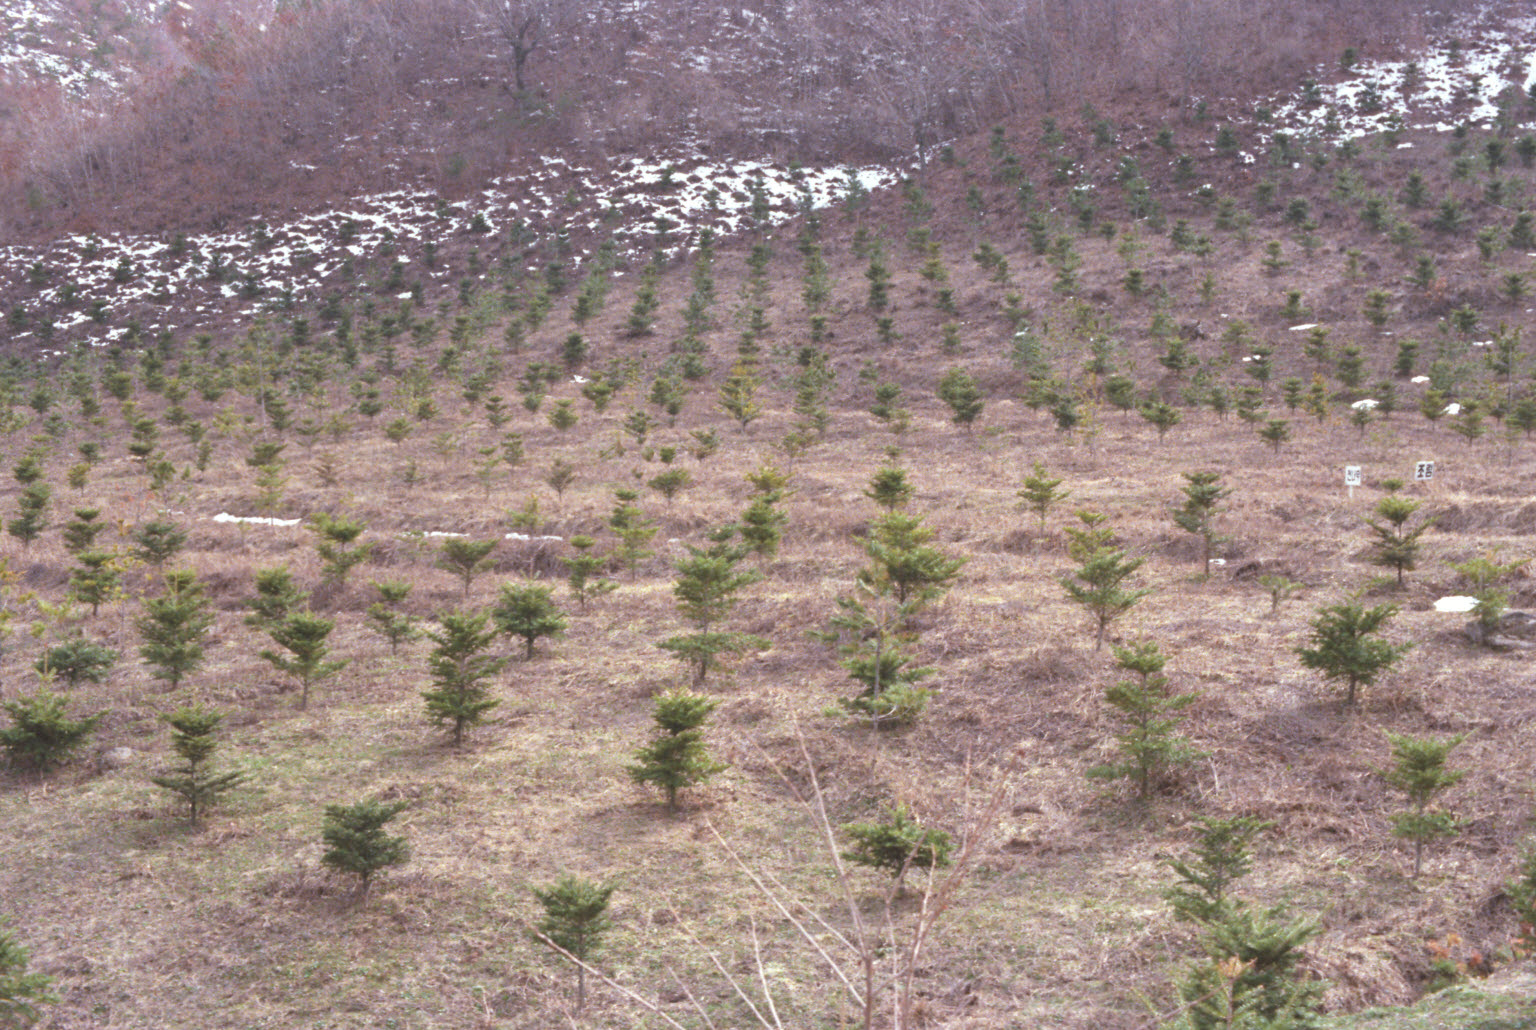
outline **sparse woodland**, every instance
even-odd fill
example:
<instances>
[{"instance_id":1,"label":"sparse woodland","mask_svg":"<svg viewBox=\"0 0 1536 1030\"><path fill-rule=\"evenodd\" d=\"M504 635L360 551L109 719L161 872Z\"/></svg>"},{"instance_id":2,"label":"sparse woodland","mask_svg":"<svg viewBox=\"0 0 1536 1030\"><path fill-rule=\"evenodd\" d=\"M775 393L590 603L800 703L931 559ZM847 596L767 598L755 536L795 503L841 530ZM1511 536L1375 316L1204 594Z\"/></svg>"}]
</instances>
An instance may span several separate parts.
<instances>
[{"instance_id":1,"label":"sparse woodland","mask_svg":"<svg viewBox=\"0 0 1536 1030\"><path fill-rule=\"evenodd\" d=\"M1182 106L976 104L899 186L843 200L675 252L453 227L429 251L354 262L345 290L190 333L151 333L125 317L117 344L42 357L14 343L0 372L0 747L0 984L57 1026L274 1026L1082 1028L1344 1026L1367 1007L1408 1005L1450 984L1508 990L1453 998L1447 1025L1528 1026L1535 884L1536 679L1521 609L1536 608L1528 567L1536 518L1536 342L1531 321L1536 96L1508 88L1497 124L1324 142ZM442 266L455 286L428 289L425 269ZM1436 610L1447 594L1472 598L1469 612Z\"/></svg>"}]
</instances>

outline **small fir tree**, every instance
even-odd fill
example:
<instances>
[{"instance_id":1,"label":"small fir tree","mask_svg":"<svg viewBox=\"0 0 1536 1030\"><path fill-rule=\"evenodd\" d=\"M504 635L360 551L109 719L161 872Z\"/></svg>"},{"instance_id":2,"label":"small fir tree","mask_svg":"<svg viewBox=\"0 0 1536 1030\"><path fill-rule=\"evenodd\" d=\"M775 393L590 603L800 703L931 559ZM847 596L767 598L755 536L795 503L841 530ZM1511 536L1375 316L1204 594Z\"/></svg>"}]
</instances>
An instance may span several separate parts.
<instances>
[{"instance_id":1,"label":"small fir tree","mask_svg":"<svg viewBox=\"0 0 1536 1030\"><path fill-rule=\"evenodd\" d=\"M96 537L107 528L107 524L99 521L100 510L96 508L80 508L74 510L74 519L64 526L62 532L63 545L68 552L76 555L94 548Z\"/></svg>"},{"instance_id":2,"label":"small fir tree","mask_svg":"<svg viewBox=\"0 0 1536 1030\"><path fill-rule=\"evenodd\" d=\"M1422 507L1420 503L1394 493L1381 498L1374 509L1382 521L1366 520L1375 538L1372 544L1371 563L1396 570L1396 581L1399 588L1403 586L1404 572L1414 570L1423 533L1433 525L1433 520L1426 520L1409 530L1405 524Z\"/></svg>"},{"instance_id":3,"label":"small fir tree","mask_svg":"<svg viewBox=\"0 0 1536 1030\"><path fill-rule=\"evenodd\" d=\"M1325 984L1300 980L1298 973L1304 945L1320 932L1316 922L1292 919L1282 905L1264 910L1241 909L1208 927L1202 943L1208 961L1194 967L1179 987L1189 1030L1234 1030L1238 1027L1263 1028L1313 1026ZM1248 1022L1233 1024L1233 1012Z\"/></svg>"},{"instance_id":4,"label":"small fir tree","mask_svg":"<svg viewBox=\"0 0 1536 1030\"><path fill-rule=\"evenodd\" d=\"M384 829L407 805L404 801L387 803L372 799L352 805L330 805L325 808L321 834L325 849L321 858L322 864L337 871L358 876L358 896L366 897L376 871L403 864L409 859L409 848L404 836L390 836Z\"/></svg>"},{"instance_id":5,"label":"small fir tree","mask_svg":"<svg viewBox=\"0 0 1536 1030\"><path fill-rule=\"evenodd\" d=\"M1121 680L1105 690L1105 697L1126 727L1117 735L1122 761L1089 769L1088 776L1101 779L1131 779L1136 783L1138 799L1145 805L1161 778L1174 768L1202 755L1176 732L1180 713L1197 699L1196 693L1170 694L1168 678L1161 673L1167 660L1155 642L1141 641L1130 647L1113 647L1117 666L1136 678Z\"/></svg>"},{"instance_id":6,"label":"small fir tree","mask_svg":"<svg viewBox=\"0 0 1536 1030\"><path fill-rule=\"evenodd\" d=\"M639 563L655 553L647 547L659 530L659 526L652 520L645 519L643 512L632 503L639 497L635 491L628 489L619 489L614 492L615 502L608 521L609 528L619 539L619 545L615 551L615 558L621 566L633 574Z\"/></svg>"},{"instance_id":7,"label":"small fir tree","mask_svg":"<svg viewBox=\"0 0 1536 1030\"><path fill-rule=\"evenodd\" d=\"M899 604L888 593L880 594L866 584L856 584L864 597L838 598L839 613L831 619L832 632L824 636L828 641L841 640L839 663L862 688L860 694L842 703L852 712L868 718L874 726L909 725L920 717L931 697L931 691L916 685L933 674L933 668L914 665L912 656L905 652L902 629L912 616L912 604Z\"/></svg>"},{"instance_id":8,"label":"small fir tree","mask_svg":"<svg viewBox=\"0 0 1536 1030\"><path fill-rule=\"evenodd\" d=\"M678 795L682 789L702 783L726 767L711 757L703 738L703 725L719 702L684 690L675 690L656 696L652 715L659 731L652 742L635 751L636 763L625 768L628 774L637 785L653 784L665 793L669 810L678 811Z\"/></svg>"},{"instance_id":9,"label":"small fir tree","mask_svg":"<svg viewBox=\"0 0 1536 1030\"><path fill-rule=\"evenodd\" d=\"M140 656L154 668L154 677L168 682L170 689L176 689L184 677L202 664L204 657L203 642L214 620L203 585L191 570L176 570L165 574L163 593L158 597L145 599L143 612L135 624L144 642L139 649Z\"/></svg>"},{"instance_id":10,"label":"small fir tree","mask_svg":"<svg viewBox=\"0 0 1536 1030\"><path fill-rule=\"evenodd\" d=\"M72 688L83 681L99 683L105 679L119 657L118 652L81 636L75 636L46 650L33 666L40 676L60 680Z\"/></svg>"},{"instance_id":11,"label":"small fir tree","mask_svg":"<svg viewBox=\"0 0 1536 1030\"><path fill-rule=\"evenodd\" d=\"M194 827L198 825L199 816L221 796L246 780L246 775L239 771L215 773L207 766L218 746L214 736L223 719L222 714L197 705L182 707L162 718L172 729L172 746L183 763L165 774L150 777L153 783L182 797L189 804L189 822Z\"/></svg>"},{"instance_id":12,"label":"small fir tree","mask_svg":"<svg viewBox=\"0 0 1536 1030\"><path fill-rule=\"evenodd\" d=\"M303 608L308 603L308 594L297 585L287 565L257 569L254 576L256 595L245 602L252 613L245 618L246 625L266 632L280 624L291 615Z\"/></svg>"},{"instance_id":13,"label":"small fir tree","mask_svg":"<svg viewBox=\"0 0 1536 1030\"><path fill-rule=\"evenodd\" d=\"M1043 462L1037 460L1033 465L1032 473L1024 478L1022 488L1016 493L1036 515L1038 520L1038 530L1041 536L1045 534L1046 522L1049 510L1072 495L1070 491L1058 489L1064 480L1050 478Z\"/></svg>"},{"instance_id":14,"label":"small fir tree","mask_svg":"<svg viewBox=\"0 0 1536 1030\"><path fill-rule=\"evenodd\" d=\"M1311 623L1310 647L1297 648L1296 652L1305 667L1321 672L1328 680L1343 680L1347 686L1345 709L1355 707L1358 688L1372 685L1380 675L1394 666L1413 645L1409 644L1393 645L1375 636L1398 611L1396 605L1384 604L1367 609L1356 601L1323 607Z\"/></svg>"},{"instance_id":15,"label":"small fir tree","mask_svg":"<svg viewBox=\"0 0 1536 1030\"><path fill-rule=\"evenodd\" d=\"M502 587L497 603L491 610L491 616L498 630L505 635L523 638L525 644L524 659L531 661L536 640L542 637L556 638L562 635L568 626L568 619L553 601L551 588L529 584L521 585L508 584Z\"/></svg>"},{"instance_id":16,"label":"small fir tree","mask_svg":"<svg viewBox=\"0 0 1536 1030\"><path fill-rule=\"evenodd\" d=\"M789 516L777 506L782 497L782 492L774 490L755 495L741 516L739 531L743 546L748 552L757 555L761 563L769 562L778 552Z\"/></svg>"},{"instance_id":17,"label":"small fir tree","mask_svg":"<svg viewBox=\"0 0 1536 1030\"><path fill-rule=\"evenodd\" d=\"M1164 891L1163 896L1173 909L1176 918L1204 925L1224 922L1241 903L1230 897L1230 886L1250 871L1252 862L1250 847L1256 836L1275 824L1245 816L1224 819L1200 818L1196 845L1187 859L1172 859L1167 863L1181 881Z\"/></svg>"},{"instance_id":18,"label":"small fir tree","mask_svg":"<svg viewBox=\"0 0 1536 1030\"><path fill-rule=\"evenodd\" d=\"M158 518L134 528L130 538L133 543L132 553L135 558L158 569L182 551L187 541L187 533L169 518Z\"/></svg>"},{"instance_id":19,"label":"small fir tree","mask_svg":"<svg viewBox=\"0 0 1536 1030\"><path fill-rule=\"evenodd\" d=\"M985 401L981 391L972 377L963 369L956 367L948 370L939 382L937 390L938 396L950 409L954 423L969 432L983 411Z\"/></svg>"},{"instance_id":20,"label":"small fir tree","mask_svg":"<svg viewBox=\"0 0 1536 1030\"><path fill-rule=\"evenodd\" d=\"M601 576L611 560L609 556L595 553L596 539L586 535L576 535L568 541L577 553L569 557L560 558L568 570L567 581L573 594L577 599L580 607L584 608L588 599L610 592L618 587L616 583Z\"/></svg>"},{"instance_id":21,"label":"small fir tree","mask_svg":"<svg viewBox=\"0 0 1536 1030\"><path fill-rule=\"evenodd\" d=\"M1219 473L1212 471L1199 471L1183 473L1186 484L1182 489L1185 499L1184 504L1173 512L1173 520L1178 527L1200 538L1202 544L1203 576L1209 579L1212 547L1219 539L1215 529L1215 518L1219 511L1221 503L1232 491L1221 486Z\"/></svg>"},{"instance_id":22,"label":"small fir tree","mask_svg":"<svg viewBox=\"0 0 1536 1030\"><path fill-rule=\"evenodd\" d=\"M1523 848L1517 877L1507 882L1506 889L1518 922L1517 940L1528 955L1536 949L1536 839L1529 839Z\"/></svg>"},{"instance_id":23,"label":"small fir tree","mask_svg":"<svg viewBox=\"0 0 1536 1030\"><path fill-rule=\"evenodd\" d=\"M0 747L4 748L12 765L19 768L45 773L65 761L84 744L103 717L103 712L74 720L67 715L65 698L46 690L41 690L31 695L0 703L11 720L11 725L0 730Z\"/></svg>"},{"instance_id":24,"label":"small fir tree","mask_svg":"<svg viewBox=\"0 0 1536 1030\"><path fill-rule=\"evenodd\" d=\"M1465 740L1466 733L1440 740L1395 734L1387 731L1395 765L1383 775L1388 783L1406 794L1411 808L1392 816L1393 835L1414 842L1413 878L1417 878L1421 872L1423 851L1426 843L1458 834L1461 824L1454 815L1434 804L1439 796L1466 776L1465 771L1452 771L1445 768L1448 753Z\"/></svg>"},{"instance_id":25,"label":"small fir tree","mask_svg":"<svg viewBox=\"0 0 1536 1030\"><path fill-rule=\"evenodd\" d=\"M890 592L899 604L911 603L913 612L942 598L966 564L966 558L953 558L929 544L936 532L920 516L893 510L884 514L872 524L863 546L872 563L859 573L860 581L867 584L877 592Z\"/></svg>"},{"instance_id":26,"label":"small fir tree","mask_svg":"<svg viewBox=\"0 0 1536 1030\"><path fill-rule=\"evenodd\" d=\"M508 659L486 654L498 631L490 625L490 613L449 612L439 616L440 631L425 634L435 645L427 661L435 689L423 693L428 718L437 725L452 724L454 747L461 746L466 730L480 724L486 713L501 702L489 696L484 682L504 669Z\"/></svg>"},{"instance_id":27,"label":"small fir tree","mask_svg":"<svg viewBox=\"0 0 1536 1030\"><path fill-rule=\"evenodd\" d=\"M51 991L52 978L40 973L28 973L30 953L13 935L5 931L0 931L0 1026L20 1028L30 1027L43 1018L39 1006L55 1003L58 999Z\"/></svg>"},{"instance_id":28,"label":"small fir tree","mask_svg":"<svg viewBox=\"0 0 1536 1030\"><path fill-rule=\"evenodd\" d=\"M856 864L887 871L895 878L898 895L904 891L906 874L910 868L934 869L948 866L953 845L952 837L942 830L926 828L913 816L906 804L896 803L883 821L845 824L842 829L853 841L852 848L841 856Z\"/></svg>"},{"instance_id":29,"label":"small fir tree","mask_svg":"<svg viewBox=\"0 0 1536 1030\"><path fill-rule=\"evenodd\" d=\"M449 537L442 541L436 567L452 573L461 579L463 596L468 597L474 577L490 568L493 562L490 556L499 542L495 539L480 541L457 537Z\"/></svg>"},{"instance_id":30,"label":"small fir tree","mask_svg":"<svg viewBox=\"0 0 1536 1030\"><path fill-rule=\"evenodd\" d=\"M48 524L47 511L51 496L51 489L46 483L34 482L25 487L17 501L17 513L6 525L6 532L21 541L25 549L39 537Z\"/></svg>"},{"instance_id":31,"label":"small fir tree","mask_svg":"<svg viewBox=\"0 0 1536 1030\"><path fill-rule=\"evenodd\" d=\"M577 982L577 1010L585 1005L585 965L600 950L603 937L612 925L607 910L615 886L597 884L566 874L555 883L545 888L529 888L544 910L544 915L537 925L534 934L537 939L558 949L576 960Z\"/></svg>"},{"instance_id":32,"label":"small fir tree","mask_svg":"<svg viewBox=\"0 0 1536 1030\"><path fill-rule=\"evenodd\" d=\"M279 671L294 677L301 685L300 710L306 709L312 685L337 674L347 665L349 660L326 660L329 653L328 638L334 627L334 621L309 612L294 612L278 623L269 627L268 632L275 643L286 651L288 655L272 650L263 650L259 655Z\"/></svg>"},{"instance_id":33,"label":"small fir tree","mask_svg":"<svg viewBox=\"0 0 1536 1030\"><path fill-rule=\"evenodd\" d=\"M366 527L364 523L343 517L334 517L322 511L312 516L307 526L317 536L316 551L322 562L322 581L340 589L353 568L367 560L373 548L371 543L357 544Z\"/></svg>"},{"instance_id":34,"label":"small fir tree","mask_svg":"<svg viewBox=\"0 0 1536 1030\"><path fill-rule=\"evenodd\" d=\"M373 585L380 599L368 608L367 617L372 627L389 641L392 656L396 655L400 644L413 641L421 635L415 624L415 619L399 609L412 589L412 584L407 581L374 581Z\"/></svg>"},{"instance_id":35,"label":"small fir tree","mask_svg":"<svg viewBox=\"0 0 1536 1030\"><path fill-rule=\"evenodd\" d=\"M69 596L79 603L90 605L92 618L98 614L100 606L119 596L121 577L115 553L88 550L78 553L79 565L70 571Z\"/></svg>"},{"instance_id":36,"label":"small fir tree","mask_svg":"<svg viewBox=\"0 0 1536 1030\"><path fill-rule=\"evenodd\" d=\"M1078 559L1082 564L1072 575L1060 578L1060 582L1071 600L1083 606L1093 618L1096 625L1095 652L1101 649L1108 626L1123 616L1151 591L1147 588L1129 589L1124 584L1144 563L1144 558L1131 558L1122 550L1107 543L1084 552Z\"/></svg>"},{"instance_id":37,"label":"small fir tree","mask_svg":"<svg viewBox=\"0 0 1536 1030\"><path fill-rule=\"evenodd\" d=\"M679 615L692 626L695 632L670 638L658 645L693 666L695 685L702 684L720 656L768 646L767 640L747 634L720 632L717 628L738 604L740 590L762 580L764 575L758 570L738 567L748 551L733 542L738 532L733 524L712 532L708 549L685 545L690 556L677 562L678 576L672 588Z\"/></svg>"},{"instance_id":38,"label":"small fir tree","mask_svg":"<svg viewBox=\"0 0 1536 1030\"><path fill-rule=\"evenodd\" d=\"M865 495L888 512L904 508L914 495L914 490L907 478L906 471L898 466L885 466L876 472Z\"/></svg>"}]
</instances>

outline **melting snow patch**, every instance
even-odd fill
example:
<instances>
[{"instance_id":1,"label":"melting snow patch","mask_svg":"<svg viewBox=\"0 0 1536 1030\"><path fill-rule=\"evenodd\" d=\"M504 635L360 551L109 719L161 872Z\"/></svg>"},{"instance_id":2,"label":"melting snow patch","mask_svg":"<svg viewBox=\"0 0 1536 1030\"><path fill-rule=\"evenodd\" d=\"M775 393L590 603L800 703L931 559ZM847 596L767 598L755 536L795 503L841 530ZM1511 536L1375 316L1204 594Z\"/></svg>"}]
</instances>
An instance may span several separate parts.
<instances>
[{"instance_id":1,"label":"melting snow patch","mask_svg":"<svg viewBox=\"0 0 1536 1030\"><path fill-rule=\"evenodd\" d=\"M1461 410L1461 405L1456 402L1452 402L1444 408L1443 414L1451 416L1456 416L1460 414Z\"/></svg>"},{"instance_id":2,"label":"melting snow patch","mask_svg":"<svg viewBox=\"0 0 1536 1030\"><path fill-rule=\"evenodd\" d=\"M1456 613L1468 613L1477 605L1477 599L1469 596L1448 596L1441 598L1435 602L1434 609L1439 612Z\"/></svg>"},{"instance_id":3,"label":"melting snow patch","mask_svg":"<svg viewBox=\"0 0 1536 1030\"><path fill-rule=\"evenodd\" d=\"M524 542L545 541L553 541L558 542L564 539L558 536L532 536L514 532L505 534L504 539Z\"/></svg>"},{"instance_id":4,"label":"melting snow patch","mask_svg":"<svg viewBox=\"0 0 1536 1030\"><path fill-rule=\"evenodd\" d=\"M261 525L280 527L295 527L301 525L302 519L282 519L263 517L238 516L222 512L212 517L212 521L222 523Z\"/></svg>"},{"instance_id":5,"label":"melting snow patch","mask_svg":"<svg viewBox=\"0 0 1536 1030\"><path fill-rule=\"evenodd\" d=\"M1419 376L1415 376L1410 379L1410 382L1414 384L1421 384L1429 382L1430 378L1424 374Z\"/></svg>"},{"instance_id":6,"label":"melting snow patch","mask_svg":"<svg viewBox=\"0 0 1536 1030\"><path fill-rule=\"evenodd\" d=\"M1317 323L1308 323L1289 327L1289 331L1296 332L1310 330L1317 327Z\"/></svg>"},{"instance_id":7,"label":"melting snow patch","mask_svg":"<svg viewBox=\"0 0 1536 1030\"><path fill-rule=\"evenodd\" d=\"M1367 411L1374 410L1379 404L1378 400L1366 398L1355 402L1351 405L1351 409Z\"/></svg>"}]
</instances>

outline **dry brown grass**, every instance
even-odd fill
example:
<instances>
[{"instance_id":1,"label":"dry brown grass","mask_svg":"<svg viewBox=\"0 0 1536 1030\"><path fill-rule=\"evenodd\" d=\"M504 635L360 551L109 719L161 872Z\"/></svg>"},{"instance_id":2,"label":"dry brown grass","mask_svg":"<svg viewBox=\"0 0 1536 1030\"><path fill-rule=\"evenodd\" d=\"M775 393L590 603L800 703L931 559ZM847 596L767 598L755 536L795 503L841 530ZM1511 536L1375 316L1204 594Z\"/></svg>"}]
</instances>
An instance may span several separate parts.
<instances>
[{"instance_id":1,"label":"dry brown grass","mask_svg":"<svg viewBox=\"0 0 1536 1030\"><path fill-rule=\"evenodd\" d=\"M219 612L206 666L171 696L136 662L133 618L156 576L132 569L124 598L77 627L126 655L107 685L76 690L76 709L108 711L95 746L137 748L133 767L98 773L88 759L44 781L13 774L0 791L0 900L64 995L55 1026L559 1026L568 975L527 938L533 885L567 870L620 883L604 967L623 983L684 1012L670 967L734 1026L741 1014L675 920L744 969L747 920L773 929L768 958L784 1004L809 1026L841 1018L816 964L707 836L706 819L741 851L836 918L827 859L780 776L803 783L796 727L815 758L833 820L862 819L897 798L940 826L953 823L966 760L987 771L1025 749L998 831L922 970L928 1025L975 1028L1033 1025L1129 1030L1147 1025L1194 946L1160 901L1165 859L1190 844L1194 816L1250 813L1277 823L1261 840L1247 893L1320 918L1325 931L1309 954L1336 1010L1412 998L1427 970L1422 941L1453 931L1491 953L1512 930L1498 891L1527 822L1536 772L1536 680L1525 658L1474 650L1430 603L1457 585L1444 563L1497 547L1521 555L1536 481L1522 443L1467 442L1407 411L1361 435L1339 419L1294 418L1296 438L1275 455L1238 421L1191 410L1162 443L1141 419L1102 409L1096 438L1065 438L1016 398L995 286L978 279L968 253L988 234L1007 252L1018 288L1057 326L1071 314L1005 221L980 233L943 208L945 255L963 301L963 351L943 356L893 207L827 221L828 252L838 275L832 356L839 373L827 437L794 461L786 543L730 621L773 642L709 685L721 702L710 737L731 771L690 794L678 818L629 783L622 766L649 731L650 696L684 680L683 669L653 645L678 630L669 563L747 504L746 470L787 459L776 446L793 423L788 388L769 386L765 417L744 434L717 412L707 383L657 441L686 442L686 430L708 425L723 441L673 505L647 490L641 504L660 524L655 557L572 618L569 635L507 668L492 721L456 752L421 717L425 643L389 650L363 623L371 579L410 578L412 614L491 604L500 585L530 573L558 587L560 545L506 542L467 599L416 531L505 532L509 512L537 495L552 536L604 531L613 489L656 474L636 446L602 459L649 384L642 379L599 415L565 382L550 398L575 397L582 422L566 435L517 407L529 459L483 492L468 462L498 437L443 383L438 416L398 447L362 419L334 444L340 484L323 487L295 443L282 517L326 510L365 520L376 555L317 604L338 620L333 651L353 661L299 713L288 685L255 655L266 640L241 622L253 569L286 562L312 588L321 572L306 530L213 524L217 511L250 513L255 495L243 401L186 402L196 419L235 412L210 467L153 498L121 450L119 414L72 430L48 461L56 482L78 439L106 438L109 456L80 495L59 487L55 514L88 502L127 527L168 506L192 533L184 562L200 573ZM1146 813L1089 784L1082 771L1107 757L1114 727L1100 696L1115 672L1057 582L1069 569L1058 511L1042 539L1013 494L1035 459L1065 478L1076 506L1105 511L1154 593L1110 632L1117 643L1144 636L1162 644L1176 688L1200 692L1187 729L1207 755ZM911 729L881 734L829 712L851 690L829 647L812 641L864 560L858 541L876 510L862 493L889 446L897 446L941 546L969 561L951 596L922 616L918 649L938 689L927 716ZM1312 612L1368 583L1363 523L1381 480L1432 456L1441 470L1431 486L1410 488L1441 521L1429 535L1389 635L1416 648L1352 713L1294 657ZM1449 798L1467 832L1429 852L1427 875L1414 883L1385 820L1399 804L1376 774L1389 757L1382 731L1472 734L1453 759L1472 774ZM145 774L170 758L158 714L195 697L229 711L225 759L253 776L194 834ZM366 796L401 798L414 857L360 906L318 864L321 807ZM58 600L69 562L53 531L27 551L10 546L12 608L41 635L14 634L1 669L8 696L31 689L38 648L77 626L49 625L19 591ZM1196 548L1168 520L1185 470L1215 468L1234 492L1220 521L1229 564L1201 583ZM1079 239L1085 278L1126 333L1122 358L1151 381L1150 307L1114 291L1123 263L1102 240ZM849 241L860 222L888 238L903 343L876 350ZM679 330L685 268L667 277L658 334L636 342L618 335L629 300L620 288L587 333L597 366L631 353L653 366ZM805 320L791 243L777 241L767 375L785 383ZM1223 241L1219 311L1250 318L1283 345L1254 249ZM987 412L970 434L951 426L931 387L951 363L990 383ZM1191 294L1205 268L1149 238L1148 269L1166 266L1180 319L1213 318ZM868 416L864 363L903 387L912 427L900 437ZM584 1020L599 1027L645 1026L647 1018L600 990ZM1305 585L1274 617L1251 569L1279 570ZM733 298L742 283L744 248L728 246L718 261L718 295ZM1326 249L1297 281L1306 289L1337 279L1342 256ZM577 482L557 501L541 477L557 457L578 465ZM710 342L721 366L737 337L723 298ZM558 308L529 351L549 354L571 326ZM1365 464L1367 487L1347 499L1342 464ZM963 195L957 169L935 172L934 195ZM515 403L516 357L496 389ZM424 481L407 491L398 470L414 460ZM441 431L460 436L446 458L430 442ZM347 405L339 377L319 407ZM186 443L165 433L172 459L190 461ZM882 885L856 873L873 907ZM1219 363L1216 333L1197 348Z\"/></svg>"}]
</instances>

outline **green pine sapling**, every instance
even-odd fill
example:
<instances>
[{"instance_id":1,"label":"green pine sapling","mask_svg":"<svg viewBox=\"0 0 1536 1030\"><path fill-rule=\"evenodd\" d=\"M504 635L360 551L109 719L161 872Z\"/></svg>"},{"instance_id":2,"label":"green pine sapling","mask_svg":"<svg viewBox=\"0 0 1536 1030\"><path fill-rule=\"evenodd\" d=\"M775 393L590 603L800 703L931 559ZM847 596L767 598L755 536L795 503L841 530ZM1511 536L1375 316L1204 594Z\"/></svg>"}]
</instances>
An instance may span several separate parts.
<instances>
[{"instance_id":1,"label":"green pine sapling","mask_svg":"<svg viewBox=\"0 0 1536 1030\"><path fill-rule=\"evenodd\" d=\"M577 1009L584 1007L586 963L600 950L603 937L612 924L606 913L615 885L600 885L565 874L555 883L545 888L530 888L545 912L534 932L535 938L573 960L577 970Z\"/></svg>"},{"instance_id":2,"label":"green pine sapling","mask_svg":"<svg viewBox=\"0 0 1536 1030\"><path fill-rule=\"evenodd\" d=\"M359 878L358 895L366 898L375 873L382 869L405 863L409 857L409 848L404 837L388 835L383 828L407 806L405 801L389 803L369 799L350 806L336 805L325 806L322 839L326 847L321 857L322 864L337 871L352 874Z\"/></svg>"},{"instance_id":3,"label":"green pine sapling","mask_svg":"<svg viewBox=\"0 0 1536 1030\"><path fill-rule=\"evenodd\" d=\"M665 792L669 810L677 812L679 791L705 781L726 767L712 758L703 739L703 725L719 702L685 690L674 690L655 697L653 716L659 731L652 742L635 751L636 763L625 768L631 779L638 784L653 784Z\"/></svg>"},{"instance_id":4,"label":"green pine sapling","mask_svg":"<svg viewBox=\"0 0 1536 1030\"><path fill-rule=\"evenodd\" d=\"M1414 843L1413 877L1417 878L1421 872L1423 851L1426 844L1435 840L1452 836L1459 832L1460 822L1449 812L1434 805L1436 798L1465 777L1465 771L1447 771L1445 764L1448 753L1465 740L1465 733L1447 739L1419 738L1387 732L1395 765L1383 774L1387 782L1406 794L1411 807L1392 816L1393 834Z\"/></svg>"},{"instance_id":5,"label":"green pine sapling","mask_svg":"<svg viewBox=\"0 0 1536 1030\"><path fill-rule=\"evenodd\" d=\"M246 780L246 774L240 771L213 773L207 765L219 745L213 737L224 717L220 713L195 705L180 708L162 717L172 730L172 746L183 763L164 774L150 777L153 783L182 797L189 804L189 823L196 828L201 813L222 795Z\"/></svg>"},{"instance_id":6,"label":"green pine sapling","mask_svg":"<svg viewBox=\"0 0 1536 1030\"><path fill-rule=\"evenodd\" d=\"M1174 768L1202 755L1177 733L1178 714L1197 699L1196 693L1170 694L1167 677L1162 674L1167 659L1155 642L1141 641L1129 647L1113 646L1118 668L1134 675L1109 686L1105 692L1106 701L1115 708L1125 727L1117 736L1122 758L1119 762L1092 768L1087 772L1090 777L1102 779L1131 779L1136 783L1138 800L1144 804L1150 800L1154 787Z\"/></svg>"}]
</instances>

